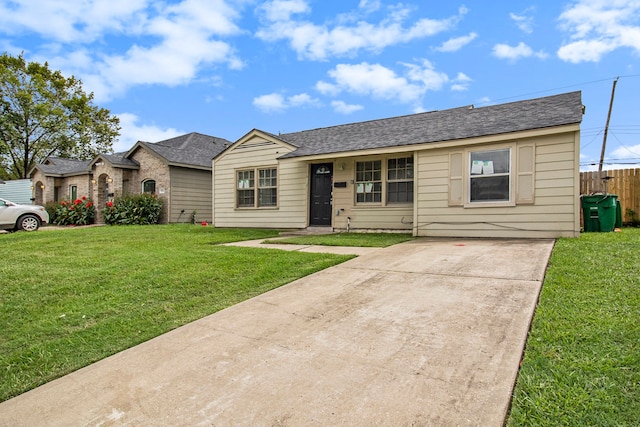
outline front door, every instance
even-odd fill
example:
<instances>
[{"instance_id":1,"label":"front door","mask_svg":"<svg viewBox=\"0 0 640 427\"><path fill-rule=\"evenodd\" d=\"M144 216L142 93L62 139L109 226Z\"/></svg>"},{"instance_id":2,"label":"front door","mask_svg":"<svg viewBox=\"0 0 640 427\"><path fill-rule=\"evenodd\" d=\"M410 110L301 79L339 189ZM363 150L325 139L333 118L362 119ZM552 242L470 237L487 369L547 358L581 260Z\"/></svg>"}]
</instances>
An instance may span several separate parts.
<instances>
[{"instance_id":1,"label":"front door","mask_svg":"<svg viewBox=\"0 0 640 427\"><path fill-rule=\"evenodd\" d=\"M321 164L311 164L311 180L310 193L311 197L310 204L310 226L330 226L332 217L332 173L333 165L330 163L325 163Z\"/></svg>"}]
</instances>

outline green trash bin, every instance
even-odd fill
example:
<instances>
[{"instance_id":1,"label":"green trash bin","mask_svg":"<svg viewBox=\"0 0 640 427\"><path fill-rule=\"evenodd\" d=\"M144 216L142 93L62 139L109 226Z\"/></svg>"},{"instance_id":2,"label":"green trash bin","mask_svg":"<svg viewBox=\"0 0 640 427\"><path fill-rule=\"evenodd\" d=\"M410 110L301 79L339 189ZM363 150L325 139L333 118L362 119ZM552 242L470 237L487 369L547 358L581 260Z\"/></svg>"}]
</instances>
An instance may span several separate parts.
<instances>
[{"instance_id":1,"label":"green trash bin","mask_svg":"<svg viewBox=\"0 0 640 427\"><path fill-rule=\"evenodd\" d=\"M613 194L601 194L599 195L585 195L581 196L583 213L584 229L585 232L611 232L621 221L621 211L620 204L617 200L618 196Z\"/></svg>"}]
</instances>

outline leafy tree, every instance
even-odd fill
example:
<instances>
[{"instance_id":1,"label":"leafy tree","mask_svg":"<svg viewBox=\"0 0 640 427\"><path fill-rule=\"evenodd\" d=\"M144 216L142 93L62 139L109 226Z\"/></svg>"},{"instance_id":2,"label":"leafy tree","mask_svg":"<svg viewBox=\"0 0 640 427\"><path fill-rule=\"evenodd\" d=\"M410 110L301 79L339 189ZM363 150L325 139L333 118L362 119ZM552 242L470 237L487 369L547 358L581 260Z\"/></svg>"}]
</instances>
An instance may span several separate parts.
<instances>
[{"instance_id":1,"label":"leafy tree","mask_svg":"<svg viewBox=\"0 0 640 427\"><path fill-rule=\"evenodd\" d=\"M5 53L0 58L0 170L6 178L16 179L27 178L30 170L49 156L56 156L84 160L92 158L99 153L108 153L112 151L113 140L118 137L120 128L118 117L110 115L110 111L93 105L93 93L87 94L83 91L81 81L74 77L66 78L58 71L49 70L48 63L26 62L22 53L16 58Z\"/></svg>"}]
</instances>

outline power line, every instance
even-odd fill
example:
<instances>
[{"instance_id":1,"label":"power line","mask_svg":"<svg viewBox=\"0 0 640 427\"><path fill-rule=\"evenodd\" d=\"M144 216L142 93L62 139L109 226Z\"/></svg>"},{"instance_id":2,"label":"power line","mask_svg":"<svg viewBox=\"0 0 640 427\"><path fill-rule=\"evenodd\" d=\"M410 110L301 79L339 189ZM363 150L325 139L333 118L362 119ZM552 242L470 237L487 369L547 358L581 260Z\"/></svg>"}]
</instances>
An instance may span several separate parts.
<instances>
[{"instance_id":1,"label":"power line","mask_svg":"<svg viewBox=\"0 0 640 427\"><path fill-rule=\"evenodd\" d=\"M479 105L484 105L511 99L526 97L543 93L552 92L571 88L580 87L587 85L609 81L613 79L627 78L631 78L640 77L640 74L633 74L631 75L624 75L620 76L612 77L580 83L564 86L556 88L543 90L507 97L497 99L482 103L479 103Z\"/></svg>"},{"instance_id":2,"label":"power line","mask_svg":"<svg viewBox=\"0 0 640 427\"><path fill-rule=\"evenodd\" d=\"M623 148L630 153L635 155L639 155L640 153L631 149L622 143L615 133L611 132L614 137L618 142L622 148Z\"/></svg>"}]
</instances>

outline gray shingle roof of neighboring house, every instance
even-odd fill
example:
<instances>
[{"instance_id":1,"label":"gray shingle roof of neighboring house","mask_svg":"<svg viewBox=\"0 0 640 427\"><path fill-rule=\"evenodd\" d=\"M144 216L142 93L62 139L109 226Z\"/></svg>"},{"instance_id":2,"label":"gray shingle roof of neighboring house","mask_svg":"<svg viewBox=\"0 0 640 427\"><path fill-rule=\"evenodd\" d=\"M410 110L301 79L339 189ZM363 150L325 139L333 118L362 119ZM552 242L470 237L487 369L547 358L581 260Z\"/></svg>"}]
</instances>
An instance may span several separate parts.
<instances>
[{"instance_id":1,"label":"gray shingle roof of neighboring house","mask_svg":"<svg viewBox=\"0 0 640 427\"><path fill-rule=\"evenodd\" d=\"M582 119L583 109L580 91L563 94L478 108L471 106L356 123L278 135L277 138L299 148L281 157L285 158L318 155L446 141L501 134L580 123Z\"/></svg>"},{"instance_id":2,"label":"gray shingle roof of neighboring house","mask_svg":"<svg viewBox=\"0 0 640 427\"><path fill-rule=\"evenodd\" d=\"M97 158L102 158L116 167L127 168L138 168L140 164L129 157L139 144L156 153L164 159L171 165L190 166L211 169L211 159L232 144L227 140L194 132L155 143L144 142L140 141L130 151L111 154L100 154ZM47 175L64 176L91 173L91 164L97 160L83 161L54 157L49 157L45 162L35 167Z\"/></svg>"},{"instance_id":3,"label":"gray shingle roof of neighboring house","mask_svg":"<svg viewBox=\"0 0 640 427\"><path fill-rule=\"evenodd\" d=\"M49 157L44 163L38 165L35 167L47 175L59 175L57 176L70 175L85 174L89 172L89 164L92 162L88 160L84 161L55 157Z\"/></svg>"},{"instance_id":4,"label":"gray shingle roof of neighboring house","mask_svg":"<svg viewBox=\"0 0 640 427\"><path fill-rule=\"evenodd\" d=\"M120 152L122 153L106 154L101 154L98 156L110 162L114 166L118 167L133 168L137 169L140 165L136 162L126 157L127 152Z\"/></svg>"},{"instance_id":5,"label":"gray shingle roof of neighboring house","mask_svg":"<svg viewBox=\"0 0 640 427\"><path fill-rule=\"evenodd\" d=\"M193 132L188 134L155 143L139 142L143 146L153 151L165 159L170 165L193 166L199 166L207 169L211 169L211 162L214 157L233 143L224 139Z\"/></svg>"}]
</instances>

